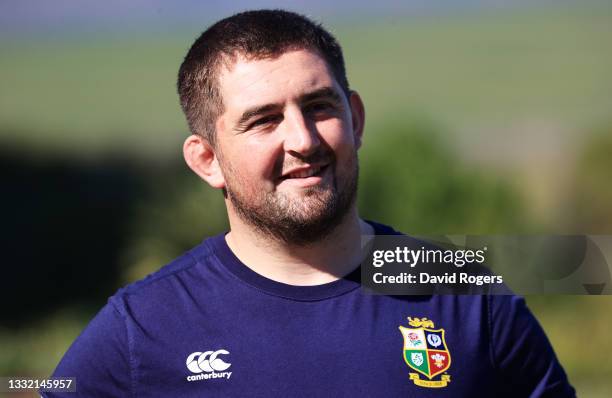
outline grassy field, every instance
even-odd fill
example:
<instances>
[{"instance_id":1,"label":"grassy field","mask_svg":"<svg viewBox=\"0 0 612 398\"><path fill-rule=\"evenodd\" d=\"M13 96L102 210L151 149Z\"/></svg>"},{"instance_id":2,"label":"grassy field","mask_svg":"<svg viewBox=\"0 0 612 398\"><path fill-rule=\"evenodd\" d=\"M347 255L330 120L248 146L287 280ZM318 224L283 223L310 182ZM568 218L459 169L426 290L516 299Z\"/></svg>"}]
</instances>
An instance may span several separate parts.
<instances>
[{"instance_id":1,"label":"grassy field","mask_svg":"<svg viewBox=\"0 0 612 398\"><path fill-rule=\"evenodd\" d=\"M542 9L419 18L389 17L366 23L338 23L333 29L345 48L349 77L353 87L361 92L367 107L369 132L372 136L383 120L408 118L412 114L425 115L448 127L455 141L469 140L471 135L481 139L484 134L504 134L504 128L536 121L575 129L605 120L612 114L612 53L608 50L612 37L612 7L600 6L594 9L567 8ZM0 124L2 135L31 143L71 150L76 147L93 152L125 145L144 145L144 150L156 153L167 150L186 130L175 92L175 78L180 62L196 32L153 38L88 37L59 41L0 42L2 87L0 94Z\"/></svg>"},{"instance_id":2,"label":"grassy field","mask_svg":"<svg viewBox=\"0 0 612 398\"><path fill-rule=\"evenodd\" d=\"M527 13L518 11L501 14L485 14L404 20L392 19L373 25L364 25L356 31L338 31L341 41L345 43L351 82L364 93L373 123L381 117L404 115L407 109L424 112L452 127L499 126L531 119L548 119L561 125L591 122L596 118L609 116L612 109L612 54L607 48L612 38L612 6L600 9L537 9Z\"/></svg>"}]
</instances>

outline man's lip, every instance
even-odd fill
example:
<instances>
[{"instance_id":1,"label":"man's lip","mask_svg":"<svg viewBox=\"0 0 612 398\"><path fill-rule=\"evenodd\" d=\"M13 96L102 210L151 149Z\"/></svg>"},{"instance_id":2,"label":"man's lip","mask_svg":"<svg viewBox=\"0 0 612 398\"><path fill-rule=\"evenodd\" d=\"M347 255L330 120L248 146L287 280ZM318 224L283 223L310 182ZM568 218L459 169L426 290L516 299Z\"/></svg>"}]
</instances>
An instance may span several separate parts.
<instances>
[{"instance_id":1,"label":"man's lip","mask_svg":"<svg viewBox=\"0 0 612 398\"><path fill-rule=\"evenodd\" d=\"M321 163L319 164L314 164L306 166L299 167L292 169L287 172L282 174L280 177L281 180L289 179L291 174L308 171L312 169L316 169L316 168L320 169L316 173L320 173L323 169L329 165L329 163Z\"/></svg>"}]
</instances>

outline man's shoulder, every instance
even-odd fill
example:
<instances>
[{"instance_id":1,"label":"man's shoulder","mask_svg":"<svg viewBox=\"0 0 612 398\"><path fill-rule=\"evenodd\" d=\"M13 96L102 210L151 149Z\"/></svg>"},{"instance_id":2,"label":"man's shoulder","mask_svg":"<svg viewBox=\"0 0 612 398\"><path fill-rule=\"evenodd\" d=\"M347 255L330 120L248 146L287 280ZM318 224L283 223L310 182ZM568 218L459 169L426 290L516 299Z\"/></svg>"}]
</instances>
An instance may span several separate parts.
<instances>
[{"instance_id":1,"label":"man's shoulder","mask_svg":"<svg viewBox=\"0 0 612 398\"><path fill-rule=\"evenodd\" d=\"M121 288L111 297L110 301L119 300L126 300L132 297L158 295L168 290L175 290L176 284L172 281L181 280L188 280L196 267L199 268L197 272L205 271L210 262L210 257L214 254L212 247L209 243L210 237L199 244L150 274Z\"/></svg>"},{"instance_id":2,"label":"man's shoulder","mask_svg":"<svg viewBox=\"0 0 612 398\"><path fill-rule=\"evenodd\" d=\"M404 235L404 234L396 230L392 227L388 225L377 222L370 220L364 220L374 228L374 231L375 235Z\"/></svg>"}]
</instances>

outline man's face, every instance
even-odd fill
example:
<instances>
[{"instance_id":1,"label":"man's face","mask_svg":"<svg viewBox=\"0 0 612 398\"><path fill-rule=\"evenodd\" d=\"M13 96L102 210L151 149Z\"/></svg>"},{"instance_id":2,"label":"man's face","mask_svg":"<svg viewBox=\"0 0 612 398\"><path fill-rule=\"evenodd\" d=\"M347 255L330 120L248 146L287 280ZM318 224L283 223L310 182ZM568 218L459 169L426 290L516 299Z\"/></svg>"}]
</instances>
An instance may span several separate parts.
<instances>
[{"instance_id":1,"label":"man's face","mask_svg":"<svg viewBox=\"0 0 612 398\"><path fill-rule=\"evenodd\" d=\"M357 150L361 134L354 129L350 102L346 97L323 58L309 50L295 50L272 59L250 60L241 57L228 69L223 68L218 79L225 110L218 120L216 150L231 207L240 218L263 232L288 243L303 244L319 240L339 224L354 204L358 174Z\"/></svg>"}]
</instances>

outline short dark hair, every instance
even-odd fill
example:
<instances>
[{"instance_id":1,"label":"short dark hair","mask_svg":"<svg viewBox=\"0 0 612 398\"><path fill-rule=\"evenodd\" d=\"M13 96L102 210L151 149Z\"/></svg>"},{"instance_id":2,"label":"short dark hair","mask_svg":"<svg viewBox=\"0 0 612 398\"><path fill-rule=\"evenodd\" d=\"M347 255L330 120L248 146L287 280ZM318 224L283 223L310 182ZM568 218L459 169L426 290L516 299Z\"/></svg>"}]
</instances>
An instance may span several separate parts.
<instances>
[{"instance_id":1,"label":"short dark hair","mask_svg":"<svg viewBox=\"0 0 612 398\"><path fill-rule=\"evenodd\" d=\"M218 75L221 63L234 61L237 56L244 56L250 59L275 58L290 50L308 49L316 51L325 59L335 78L348 97L349 87L341 48L336 39L319 24L299 14L283 10L257 10L239 13L219 21L204 31L191 47L179 69L177 86L181 105L192 134L200 134L215 146L215 122L224 109L218 86Z\"/></svg>"}]
</instances>

